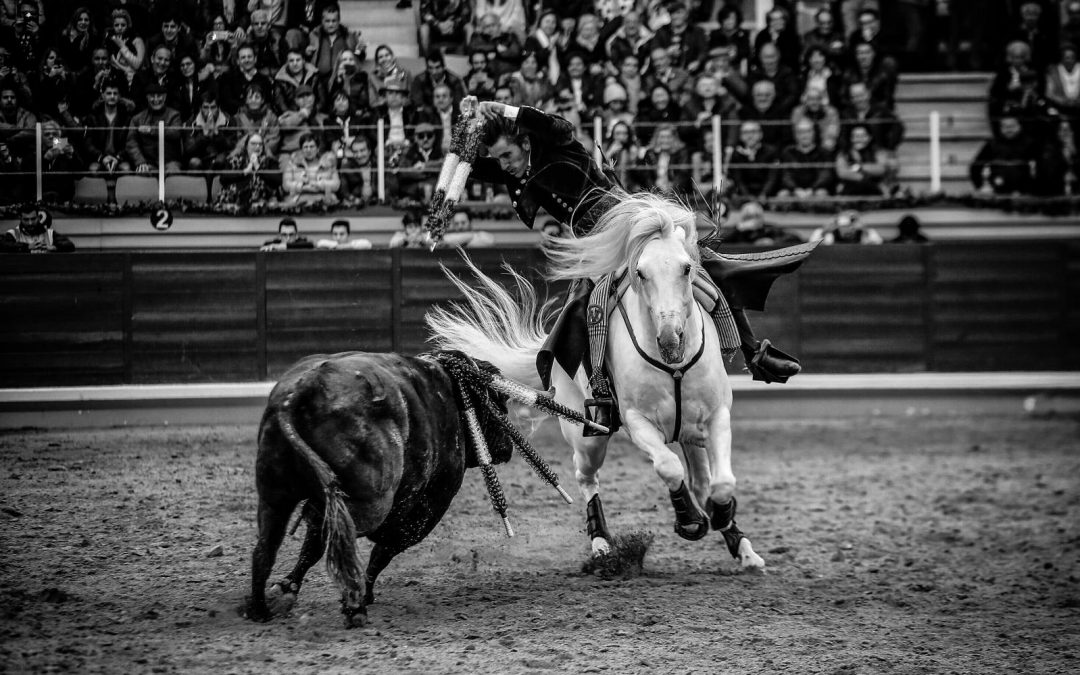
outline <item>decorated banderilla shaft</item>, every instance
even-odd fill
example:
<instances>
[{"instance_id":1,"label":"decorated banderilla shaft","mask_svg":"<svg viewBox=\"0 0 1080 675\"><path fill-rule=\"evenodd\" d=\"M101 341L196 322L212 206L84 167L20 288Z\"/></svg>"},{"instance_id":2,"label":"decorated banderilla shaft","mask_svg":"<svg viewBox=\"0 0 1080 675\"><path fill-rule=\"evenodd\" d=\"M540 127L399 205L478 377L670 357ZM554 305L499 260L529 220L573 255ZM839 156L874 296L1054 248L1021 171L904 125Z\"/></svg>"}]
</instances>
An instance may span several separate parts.
<instances>
[{"instance_id":1,"label":"decorated banderilla shaft","mask_svg":"<svg viewBox=\"0 0 1080 675\"><path fill-rule=\"evenodd\" d=\"M463 412L466 422L466 428L476 450L480 468L485 480L491 502L494 509L501 517L505 532L507 537L514 537L514 532L507 515L507 506L504 493L492 463L492 459L475 410L467 393L458 381L457 386L459 396L463 403Z\"/></svg>"},{"instance_id":2,"label":"decorated banderilla shaft","mask_svg":"<svg viewBox=\"0 0 1080 675\"><path fill-rule=\"evenodd\" d=\"M537 408L549 414L578 424L582 424L602 434L610 434L609 428L588 419L576 411L557 402L553 398L517 382L498 376L490 375L489 386L512 399L520 403Z\"/></svg>"},{"instance_id":3,"label":"decorated banderilla shaft","mask_svg":"<svg viewBox=\"0 0 1080 675\"><path fill-rule=\"evenodd\" d=\"M487 406L490 413L494 415L513 442L518 448L522 456L538 476L554 487L567 504L572 504L573 500L567 492L561 487L559 477L536 451L524 436L489 400Z\"/></svg>"}]
</instances>

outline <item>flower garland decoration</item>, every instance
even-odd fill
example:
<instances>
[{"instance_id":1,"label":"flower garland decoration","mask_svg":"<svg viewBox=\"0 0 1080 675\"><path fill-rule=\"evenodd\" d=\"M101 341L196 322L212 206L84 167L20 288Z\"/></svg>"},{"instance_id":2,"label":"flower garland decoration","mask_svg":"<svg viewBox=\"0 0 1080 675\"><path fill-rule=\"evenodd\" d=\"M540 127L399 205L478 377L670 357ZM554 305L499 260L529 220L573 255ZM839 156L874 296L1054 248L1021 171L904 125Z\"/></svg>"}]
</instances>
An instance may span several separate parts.
<instances>
[{"instance_id":1,"label":"flower garland decoration","mask_svg":"<svg viewBox=\"0 0 1080 675\"><path fill-rule=\"evenodd\" d=\"M432 250L441 241L456 205L460 202L474 162L479 151L482 120L478 112L478 102L476 96L469 96L461 101L462 116L452 131L451 146L444 160L432 198L426 227L432 240Z\"/></svg>"}]
</instances>

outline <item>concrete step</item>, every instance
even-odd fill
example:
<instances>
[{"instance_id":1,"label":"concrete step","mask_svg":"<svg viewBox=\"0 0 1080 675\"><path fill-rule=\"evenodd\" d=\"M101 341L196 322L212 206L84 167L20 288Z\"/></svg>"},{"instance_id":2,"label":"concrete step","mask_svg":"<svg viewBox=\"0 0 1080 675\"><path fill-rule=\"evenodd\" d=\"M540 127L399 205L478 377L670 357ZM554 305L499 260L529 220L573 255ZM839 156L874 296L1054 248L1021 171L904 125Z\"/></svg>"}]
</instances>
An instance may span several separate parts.
<instances>
[{"instance_id":1,"label":"concrete step","mask_svg":"<svg viewBox=\"0 0 1080 675\"><path fill-rule=\"evenodd\" d=\"M895 96L898 102L919 101L953 101L986 100L993 75L989 73L952 73L948 74L909 74L901 75Z\"/></svg>"},{"instance_id":2,"label":"concrete step","mask_svg":"<svg viewBox=\"0 0 1080 675\"><path fill-rule=\"evenodd\" d=\"M940 154L942 165L959 164L968 165L982 146L985 141L955 141L942 139ZM898 148L898 156L901 166L909 164L929 164L930 151L929 144L925 142L913 142L907 141Z\"/></svg>"},{"instance_id":3,"label":"concrete step","mask_svg":"<svg viewBox=\"0 0 1080 675\"><path fill-rule=\"evenodd\" d=\"M979 119L986 120L988 115L987 102L985 98L978 101L944 101L940 100L926 101L911 101L898 103L896 109L897 116L906 123L911 122L928 121L931 112L938 111L944 125L950 119Z\"/></svg>"},{"instance_id":4,"label":"concrete step","mask_svg":"<svg viewBox=\"0 0 1080 675\"><path fill-rule=\"evenodd\" d=\"M940 114L940 133L942 138L972 139L977 138L985 139L990 136L991 131L985 110L981 110L977 113L959 114ZM920 115L912 115L906 114L901 117L905 125L905 138L916 139L928 139L930 126L928 114Z\"/></svg>"},{"instance_id":5,"label":"concrete step","mask_svg":"<svg viewBox=\"0 0 1080 675\"><path fill-rule=\"evenodd\" d=\"M416 57L420 54L417 42L416 1L412 9L396 9L396 0L345 0L340 3L342 14L342 23L351 30L360 30L362 38L368 45L368 60L374 59L374 48L380 44L387 44L399 58L406 57Z\"/></svg>"}]
</instances>

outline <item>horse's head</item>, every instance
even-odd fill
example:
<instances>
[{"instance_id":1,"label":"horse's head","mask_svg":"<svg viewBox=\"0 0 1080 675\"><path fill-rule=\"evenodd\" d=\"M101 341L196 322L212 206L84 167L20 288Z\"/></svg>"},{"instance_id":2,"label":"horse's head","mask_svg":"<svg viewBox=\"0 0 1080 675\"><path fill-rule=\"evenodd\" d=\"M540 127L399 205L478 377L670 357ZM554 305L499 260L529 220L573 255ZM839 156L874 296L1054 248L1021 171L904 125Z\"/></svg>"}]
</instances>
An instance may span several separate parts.
<instances>
[{"instance_id":1,"label":"horse's head","mask_svg":"<svg viewBox=\"0 0 1080 675\"><path fill-rule=\"evenodd\" d=\"M634 275L633 283L645 306L653 323L658 349L663 360L669 364L681 362L684 358L685 344L685 327L694 303L692 281L697 269L697 262L688 250L686 231L681 227L675 227L663 235L650 241L646 244L631 271Z\"/></svg>"}]
</instances>

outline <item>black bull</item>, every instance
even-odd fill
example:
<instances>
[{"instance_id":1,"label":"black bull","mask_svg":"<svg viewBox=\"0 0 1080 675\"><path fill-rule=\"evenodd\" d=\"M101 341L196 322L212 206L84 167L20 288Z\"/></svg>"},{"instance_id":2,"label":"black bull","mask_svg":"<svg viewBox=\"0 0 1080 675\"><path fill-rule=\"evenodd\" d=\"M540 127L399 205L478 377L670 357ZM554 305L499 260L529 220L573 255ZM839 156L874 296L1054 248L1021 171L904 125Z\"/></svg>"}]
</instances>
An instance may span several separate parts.
<instances>
[{"instance_id":1,"label":"black bull","mask_svg":"<svg viewBox=\"0 0 1080 675\"><path fill-rule=\"evenodd\" d=\"M435 358L353 352L305 357L288 370L272 391L259 428L256 479L258 495L258 539L252 558L252 588L245 612L249 619L264 621L272 616L266 600L266 585L293 512L304 501L302 516L308 527L294 570L280 582L282 593L295 597L306 573L326 552L328 574L342 590L342 609L347 627L363 623L376 578L397 554L423 540L441 519L460 488L466 468L478 465L461 420L461 401L451 377ZM476 409L495 464L510 458L511 444L481 404ZM355 539L364 535L374 543L365 573L360 570ZM494 399L498 409L505 413L505 399Z\"/></svg>"}]
</instances>

